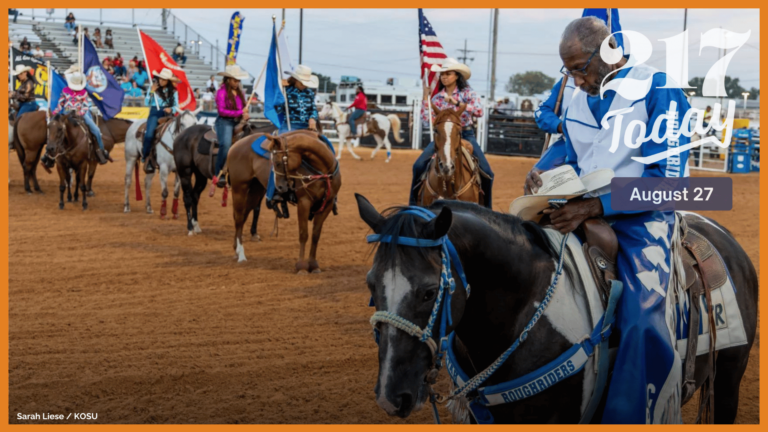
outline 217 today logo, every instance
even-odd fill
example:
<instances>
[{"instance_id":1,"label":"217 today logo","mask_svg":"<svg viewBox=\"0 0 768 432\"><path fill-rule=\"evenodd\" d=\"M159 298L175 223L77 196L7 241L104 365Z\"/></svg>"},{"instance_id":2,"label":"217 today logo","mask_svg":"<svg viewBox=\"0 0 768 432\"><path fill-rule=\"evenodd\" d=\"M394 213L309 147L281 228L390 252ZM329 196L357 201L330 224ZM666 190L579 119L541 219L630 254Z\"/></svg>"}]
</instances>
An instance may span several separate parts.
<instances>
[{"instance_id":1,"label":"217 today logo","mask_svg":"<svg viewBox=\"0 0 768 432\"><path fill-rule=\"evenodd\" d=\"M666 151L643 157L631 157L637 162L648 164L679 155L688 150L710 143L726 149L730 144L736 104L730 99L725 121L720 122L722 105L715 102L710 123L704 127L704 110L690 108L681 119L677 118L677 103L671 100L667 114L657 117L649 135L646 123L640 120L632 120L627 126L623 141L627 147L635 149L651 139L656 143L677 142L681 135L692 137L694 133L704 137L712 129L725 132L722 142L715 137L711 136L680 146L670 147ZM631 55L625 65L609 74L601 83L600 98L608 90L612 90L625 99L635 101L644 98L651 89L653 76L643 79L617 78L604 82L621 70L642 64L651 57L652 49L651 41L639 32L625 30L613 34L623 33L625 43L629 42ZM737 33L718 28L702 33L699 54L707 47L730 50L727 54L715 63L706 74L702 89L703 96L718 97L727 97L724 81L728 65L736 53L749 39L751 32ZM675 36L659 40L666 44L666 67L667 81L663 89L693 89L688 83L688 30ZM610 129L609 119L615 118L610 152L615 153L620 145L623 115L632 112L635 106L608 111L601 122L603 129ZM610 48L610 36L601 43L600 53L603 61L610 65L619 63L625 54L622 48ZM663 121L667 121L667 127L663 136L658 136ZM637 140L632 141L635 128L639 131ZM693 115L696 114L695 127L690 128Z\"/></svg>"}]
</instances>

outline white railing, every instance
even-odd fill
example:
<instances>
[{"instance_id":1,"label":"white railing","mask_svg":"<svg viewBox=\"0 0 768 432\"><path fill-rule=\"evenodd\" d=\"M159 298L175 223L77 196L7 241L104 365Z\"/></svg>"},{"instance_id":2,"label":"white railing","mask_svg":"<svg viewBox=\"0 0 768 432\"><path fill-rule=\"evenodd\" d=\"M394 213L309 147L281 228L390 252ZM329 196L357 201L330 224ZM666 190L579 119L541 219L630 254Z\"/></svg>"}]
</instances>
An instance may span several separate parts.
<instances>
[{"instance_id":1,"label":"white railing","mask_svg":"<svg viewBox=\"0 0 768 432\"><path fill-rule=\"evenodd\" d=\"M705 144L698 148L690 150L689 159L689 166L691 170L696 170L720 172L728 172L729 166L729 148L722 148L712 144Z\"/></svg>"}]
</instances>

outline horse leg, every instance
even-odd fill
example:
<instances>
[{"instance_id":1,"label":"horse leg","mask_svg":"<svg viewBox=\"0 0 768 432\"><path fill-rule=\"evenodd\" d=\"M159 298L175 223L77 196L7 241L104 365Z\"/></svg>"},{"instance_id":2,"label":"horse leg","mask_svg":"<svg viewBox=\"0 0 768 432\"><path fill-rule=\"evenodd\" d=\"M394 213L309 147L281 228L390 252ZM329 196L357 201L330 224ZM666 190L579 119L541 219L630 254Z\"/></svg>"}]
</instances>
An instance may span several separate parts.
<instances>
[{"instance_id":1,"label":"horse leg","mask_svg":"<svg viewBox=\"0 0 768 432\"><path fill-rule=\"evenodd\" d=\"M247 260L244 253L244 248L242 238L243 225L245 224L248 211L248 205L249 186L247 182L238 182L232 184L233 215L235 224L235 236L234 241L235 257L239 263Z\"/></svg>"},{"instance_id":2,"label":"horse leg","mask_svg":"<svg viewBox=\"0 0 768 432\"><path fill-rule=\"evenodd\" d=\"M72 183L74 180L75 186L74 197L73 201L78 203L79 199L79 194L80 178L79 173L75 173L73 169L69 169L70 184L70 188Z\"/></svg>"},{"instance_id":3,"label":"horse leg","mask_svg":"<svg viewBox=\"0 0 768 432\"><path fill-rule=\"evenodd\" d=\"M384 139L383 142L386 148L387 155L387 159L384 162L389 163L391 159L391 153L392 147L387 135Z\"/></svg>"},{"instance_id":4,"label":"horse leg","mask_svg":"<svg viewBox=\"0 0 768 432\"><path fill-rule=\"evenodd\" d=\"M172 207L173 220L178 219L178 200L181 188L180 177L177 172L175 177L174 192L174 197Z\"/></svg>"},{"instance_id":5,"label":"horse leg","mask_svg":"<svg viewBox=\"0 0 768 432\"><path fill-rule=\"evenodd\" d=\"M132 182L132 176L134 167L136 162L135 158L130 157L126 157L125 187L124 200L124 213L129 213L130 211L129 197L130 189Z\"/></svg>"},{"instance_id":6,"label":"horse leg","mask_svg":"<svg viewBox=\"0 0 768 432\"><path fill-rule=\"evenodd\" d=\"M188 235L190 236L194 235L194 228L192 216L193 196L193 187L190 169L185 169L184 172L179 172L180 180L183 192L183 198L187 219L187 223Z\"/></svg>"},{"instance_id":7,"label":"horse leg","mask_svg":"<svg viewBox=\"0 0 768 432\"><path fill-rule=\"evenodd\" d=\"M68 188L67 175L67 170L59 163L57 163L57 171L59 175L60 183L59 189L60 193L59 209L62 210L64 209L64 191ZM69 201L71 201L71 193L69 196Z\"/></svg>"},{"instance_id":8,"label":"horse leg","mask_svg":"<svg viewBox=\"0 0 768 432\"><path fill-rule=\"evenodd\" d=\"M197 234L202 233L202 229L200 228L198 216L198 208L199 200L201 195L205 189L207 184L207 178L199 172L195 172L195 183L192 196L193 201L192 210L192 222L194 226L194 232Z\"/></svg>"},{"instance_id":9,"label":"horse leg","mask_svg":"<svg viewBox=\"0 0 768 432\"><path fill-rule=\"evenodd\" d=\"M310 249L309 260L309 271L312 273L321 273L319 265L316 259L316 253L324 222L332 210L333 206L332 203L329 203L321 214L316 214L314 218L313 225L312 241Z\"/></svg>"},{"instance_id":10,"label":"horse leg","mask_svg":"<svg viewBox=\"0 0 768 432\"><path fill-rule=\"evenodd\" d=\"M714 420L716 424L733 424L736 418L738 409L740 384L746 369L749 358L749 351L750 345L723 350L719 352L716 362L716 376L714 384L714 401L715 405L714 414Z\"/></svg>"},{"instance_id":11,"label":"horse leg","mask_svg":"<svg viewBox=\"0 0 768 432\"><path fill-rule=\"evenodd\" d=\"M336 154L336 160L340 160L341 157L343 152L344 144L346 141L347 134L342 132L342 131L337 128L337 134L339 142L338 150Z\"/></svg>"},{"instance_id":12,"label":"horse leg","mask_svg":"<svg viewBox=\"0 0 768 432\"><path fill-rule=\"evenodd\" d=\"M82 194L82 207L83 211L87 210L88 206L87 201L87 194L88 196L87 190L86 177L88 176L89 168L88 164L85 164L85 166L81 166L78 175L78 185Z\"/></svg>"},{"instance_id":13,"label":"horse leg","mask_svg":"<svg viewBox=\"0 0 768 432\"><path fill-rule=\"evenodd\" d=\"M261 238L257 233L257 226L261 208L261 204L265 194L266 190L260 182L256 181L250 189L248 200L248 206L253 212L253 217L250 231L252 240L260 242Z\"/></svg>"},{"instance_id":14,"label":"horse leg","mask_svg":"<svg viewBox=\"0 0 768 432\"><path fill-rule=\"evenodd\" d=\"M376 139L377 144L371 155L371 158L369 159L373 160L374 159L377 152L379 151L383 144L379 136L378 135L374 135L375 141Z\"/></svg>"},{"instance_id":15,"label":"horse leg","mask_svg":"<svg viewBox=\"0 0 768 432\"><path fill-rule=\"evenodd\" d=\"M26 163L22 163L23 172L24 178L24 188L27 194L30 195L32 194L32 190L30 186L30 182L31 174L30 175L31 168Z\"/></svg>"},{"instance_id":16,"label":"horse leg","mask_svg":"<svg viewBox=\"0 0 768 432\"><path fill-rule=\"evenodd\" d=\"M167 164L162 164L160 167L160 172L161 194L162 198L160 214L160 218L164 220L167 214L167 200L168 192L167 181L169 173L168 166Z\"/></svg>"},{"instance_id":17,"label":"horse leg","mask_svg":"<svg viewBox=\"0 0 768 432\"><path fill-rule=\"evenodd\" d=\"M34 190L39 193L44 194L39 185L37 177L37 168L41 158L42 152L42 148L37 154L34 162L31 168L31 177L33 182Z\"/></svg>"},{"instance_id":18,"label":"horse leg","mask_svg":"<svg viewBox=\"0 0 768 432\"><path fill-rule=\"evenodd\" d=\"M305 260L305 248L308 237L308 221L310 210L312 203L308 196L298 200L297 207L300 241L299 259L295 265L295 268L298 274L307 274L309 270L309 265Z\"/></svg>"},{"instance_id":19,"label":"horse leg","mask_svg":"<svg viewBox=\"0 0 768 432\"><path fill-rule=\"evenodd\" d=\"M152 214L153 212L151 205L151 198L150 200L151 193L151 189L152 181L155 175L155 171L151 173L145 174L145 182L146 204L146 214Z\"/></svg>"},{"instance_id":20,"label":"horse leg","mask_svg":"<svg viewBox=\"0 0 768 432\"><path fill-rule=\"evenodd\" d=\"M87 192L89 197L95 197L95 193L92 189L92 183L95 173L97 166L97 162L89 162L87 172Z\"/></svg>"},{"instance_id":21,"label":"horse leg","mask_svg":"<svg viewBox=\"0 0 768 432\"><path fill-rule=\"evenodd\" d=\"M357 160L362 160L362 158L358 155L355 153L353 143L349 142L347 142L347 147L351 155ZM358 141L361 138L357 138Z\"/></svg>"}]
</instances>

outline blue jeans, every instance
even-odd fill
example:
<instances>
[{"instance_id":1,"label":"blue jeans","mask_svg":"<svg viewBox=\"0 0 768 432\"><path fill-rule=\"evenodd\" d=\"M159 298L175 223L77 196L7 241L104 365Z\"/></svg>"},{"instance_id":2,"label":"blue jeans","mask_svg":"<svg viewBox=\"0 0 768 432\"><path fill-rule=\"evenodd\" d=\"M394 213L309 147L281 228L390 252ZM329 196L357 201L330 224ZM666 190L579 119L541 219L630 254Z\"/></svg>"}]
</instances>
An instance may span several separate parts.
<instances>
[{"instance_id":1,"label":"blue jeans","mask_svg":"<svg viewBox=\"0 0 768 432\"><path fill-rule=\"evenodd\" d=\"M218 116L215 122L215 128L219 145L219 148L215 167L214 176L218 176L223 168L226 161L229 149L232 143L233 132L235 127L238 123L237 119L233 118Z\"/></svg>"},{"instance_id":2,"label":"blue jeans","mask_svg":"<svg viewBox=\"0 0 768 432\"><path fill-rule=\"evenodd\" d=\"M166 116L171 115L162 110L152 106L147 120L145 133L143 142L142 159L145 160L149 156L154 138L159 119Z\"/></svg>"},{"instance_id":3,"label":"blue jeans","mask_svg":"<svg viewBox=\"0 0 768 432\"><path fill-rule=\"evenodd\" d=\"M179 59L183 60L182 61L182 64L185 64L187 59L187 56L185 55L180 56L174 53L175 54L172 54L173 59L178 63Z\"/></svg>"},{"instance_id":4,"label":"blue jeans","mask_svg":"<svg viewBox=\"0 0 768 432\"><path fill-rule=\"evenodd\" d=\"M76 24L73 22L65 22L64 26L66 30L72 31L76 28Z\"/></svg>"},{"instance_id":5,"label":"blue jeans","mask_svg":"<svg viewBox=\"0 0 768 432\"><path fill-rule=\"evenodd\" d=\"M100 149L103 151L105 150L100 130L97 125L96 125L90 112L87 112L83 117L87 126L93 135L95 136Z\"/></svg>"},{"instance_id":6,"label":"blue jeans","mask_svg":"<svg viewBox=\"0 0 768 432\"><path fill-rule=\"evenodd\" d=\"M617 266L619 277L624 286L623 294L618 304L616 327L621 336L613 373L609 384L607 401L602 419L603 423L639 424L665 422L680 422L680 399L681 367L666 320L666 298L670 275L670 258L669 245L674 225L674 214L656 211L608 218L617 236L619 247ZM662 262L657 257L664 257Z\"/></svg>"},{"instance_id":7,"label":"blue jeans","mask_svg":"<svg viewBox=\"0 0 768 432\"><path fill-rule=\"evenodd\" d=\"M274 171L271 171L268 182L267 190L266 194L267 200L271 201L273 199L275 191L275 186ZM334 155L335 157L335 150L332 144L326 136L320 134L320 139L326 144ZM294 130L306 129L308 126L300 127L303 125L296 123L292 123L291 128L292 132ZM280 134L287 132L287 126L282 125L279 131Z\"/></svg>"},{"instance_id":8,"label":"blue jeans","mask_svg":"<svg viewBox=\"0 0 768 432\"><path fill-rule=\"evenodd\" d=\"M16 119L17 119L23 114L29 112L33 112L38 110L38 106L36 102L34 101L29 101L21 104L16 114Z\"/></svg>"},{"instance_id":9,"label":"blue jeans","mask_svg":"<svg viewBox=\"0 0 768 432\"><path fill-rule=\"evenodd\" d=\"M473 147L473 155L477 157L479 167L492 179L488 179L481 175L481 187L485 195L485 206L492 209L492 187L494 175L489 164L476 140L474 130L462 130L462 138L470 142ZM423 152L416 161L413 166L413 174L409 200L409 205L418 205L418 187L420 178L427 168L430 160L435 152L435 145L432 141L423 151Z\"/></svg>"},{"instance_id":10,"label":"blue jeans","mask_svg":"<svg viewBox=\"0 0 768 432\"><path fill-rule=\"evenodd\" d=\"M9 16L12 15L14 16L13 22L16 24L19 13L17 9L9 9Z\"/></svg>"},{"instance_id":11,"label":"blue jeans","mask_svg":"<svg viewBox=\"0 0 768 432\"><path fill-rule=\"evenodd\" d=\"M114 68L115 76L123 76L126 74L126 70L125 66L117 66L115 67Z\"/></svg>"},{"instance_id":12,"label":"blue jeans","mask_svg":"<svg viewBox=\"0 0 768 432\"><path fill-rule=\"evenodd\" d=\"M356 120L365 114L366 110L358 109L356 107L355 111L348 116L348 123L350 126L351 130L351 134L356 135L357 135L357 131L355 123Z\"/></svg>"}]
</instances>

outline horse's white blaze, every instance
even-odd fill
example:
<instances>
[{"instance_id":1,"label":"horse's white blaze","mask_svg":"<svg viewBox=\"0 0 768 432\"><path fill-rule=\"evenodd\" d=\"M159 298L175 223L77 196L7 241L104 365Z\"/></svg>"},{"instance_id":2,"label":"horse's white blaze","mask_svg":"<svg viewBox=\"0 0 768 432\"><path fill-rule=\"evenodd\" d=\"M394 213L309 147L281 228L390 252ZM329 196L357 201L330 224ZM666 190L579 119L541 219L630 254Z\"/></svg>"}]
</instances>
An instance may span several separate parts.
<instances>
[{"instance_id":1,"label":"horse's white blaze","mask_svg":"<svg viewBox=\"0 0 768 432\"><path fill-rule=\"evenodd\" d=\"M242 262L247 261L247 260L244 253L244 247L241 243L239 237L236 241L237 244L236 251L238 258L238 262Z\"/></svg>"},{"instance_id":2,"label":"horse's white blaze","mask_svg":"<svg viewBox=\"0 0 768 432\"><path fill-rule=\"evenodd\" d=\"M401 272L399 266L393 269L389 269L383 274L384 296L384 304L382 309L399 315L399 309L403 300L412 288L408 280ZM386 390L392 371L393 363L392 359L394 351L391 346L399 330L390 325L385 325L386 332L382 332L381 337L387 337L389 342L387 351L381 369L381 375L379 378L379 394L377 398L377 404L389 414L393 415L398 410L386 398Z\"/></svg>"},{"instance_id":3,"label":"horse's white blaze","mask_svg":"<svg viewBox=\"0 0 768 432\"><path fill-rule=\"evenodd\" d=\"M444 124L444 128L446 136L446 141L443 148L445 155L445 163L446 167L452 166L451 153L451 132L453 127L453 123L448 122Z\"/></svg>"}]
</instances>

